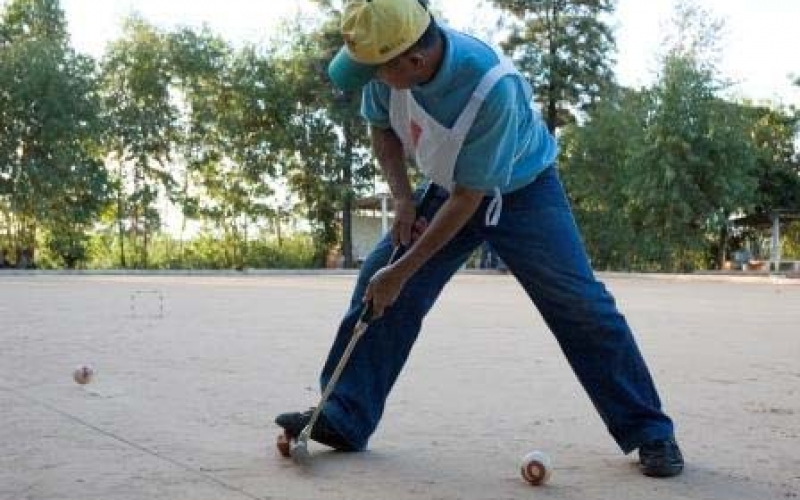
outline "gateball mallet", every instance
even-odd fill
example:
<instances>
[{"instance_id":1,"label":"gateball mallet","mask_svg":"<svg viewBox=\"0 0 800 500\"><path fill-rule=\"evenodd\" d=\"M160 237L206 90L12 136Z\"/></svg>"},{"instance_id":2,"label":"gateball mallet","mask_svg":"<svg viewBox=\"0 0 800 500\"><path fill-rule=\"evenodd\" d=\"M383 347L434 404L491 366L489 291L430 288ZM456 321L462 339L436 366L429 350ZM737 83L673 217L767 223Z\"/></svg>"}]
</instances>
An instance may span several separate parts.
<instances>
[{"instance_id":1,"label":"gateball mallet","mask_svg":"<svg viewBox=\"0 0 800 500\"><path fill-rule=\"evenodd\" d=\"M333 390L353 351L360 338L364 335L373 317L372 303L368 303L363 309L353 330L351 337L330 378L321 396L319 403L315 408L308 423L290 446L289 453L294 461L300 463L306 462L309 457L308 442L314 426L317 421L323 407ZM426 211L435 194L436 190L431 182L427 187L416 209L416 219ZM406 249L404 245L399 245L394 248L388 263L393 263L402 256Z\"/></svg>"}]
</instances>

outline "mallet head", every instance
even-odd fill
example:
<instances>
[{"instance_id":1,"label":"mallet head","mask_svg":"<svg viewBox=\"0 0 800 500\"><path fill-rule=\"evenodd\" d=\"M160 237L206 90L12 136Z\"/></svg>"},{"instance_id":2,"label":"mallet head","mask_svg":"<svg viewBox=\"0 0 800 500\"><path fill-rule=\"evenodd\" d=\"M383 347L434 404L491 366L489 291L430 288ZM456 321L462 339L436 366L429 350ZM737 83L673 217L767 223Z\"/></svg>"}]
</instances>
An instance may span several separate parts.
<instances>
[{"instance_id":1,"label":"mallet head","mask_svg":"<svg viewBox=\"0 0 800 500\"><path fill-rule=\"evenodd\" d=\"M290 454L293 460L298 463L304 463L308 460L309 456L308 448L306 440L298 440L291 445Z\"/></svg>"}]
</instances>

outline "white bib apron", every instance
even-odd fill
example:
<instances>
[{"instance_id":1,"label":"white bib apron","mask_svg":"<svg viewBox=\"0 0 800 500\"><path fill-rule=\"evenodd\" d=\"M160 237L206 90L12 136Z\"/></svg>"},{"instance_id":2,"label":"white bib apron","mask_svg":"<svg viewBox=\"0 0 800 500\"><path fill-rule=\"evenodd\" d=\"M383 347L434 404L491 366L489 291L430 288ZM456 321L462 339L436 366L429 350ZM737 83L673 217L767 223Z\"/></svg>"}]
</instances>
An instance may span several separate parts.
<instances>
[{"instance_id":1,"label":"white bib apron","mask_svg":"<svg viewBox=\"0 0 800 500\"><path fill-rule=\"evenodd\" d=\"M428 114L414 98L410 90L391 90L390 105L390 122L393 129L403 144L405 153L431 181L451 192L454 186L454 172L457 160L465 139L474 122L478 112L486 97L497 82L503 77L517 72L510 60L502 56L499 63L485 74L457 119L452 128L445 127ZM495 196L486 212L486 225L496 226L502 210L502 196L499 186L494 186Z\"/></svg>"}]
</instances>

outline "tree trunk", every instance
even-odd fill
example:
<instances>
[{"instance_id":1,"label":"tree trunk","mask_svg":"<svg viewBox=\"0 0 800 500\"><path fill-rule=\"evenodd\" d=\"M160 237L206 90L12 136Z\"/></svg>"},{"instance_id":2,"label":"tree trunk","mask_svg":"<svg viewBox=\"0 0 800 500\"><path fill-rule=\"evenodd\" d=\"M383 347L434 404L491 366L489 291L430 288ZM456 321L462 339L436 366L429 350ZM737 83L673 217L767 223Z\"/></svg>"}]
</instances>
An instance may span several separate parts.
<instances>
[{"instance_id":1,"label":"tree trunk","mask_svg":"<svg viewBox=\"0 0 800 500\"><path fill-rule=\"evenodd\" d=\"M355 267L353 255L352 224L353 199L354 197L352 164L353 160L353 135L351 121L347 120L344 127L345 147L344 165L343 166L342 178L344 190L344 195L342 211L342 248L345 268L351 268Z\"/></svg>"},{"instance_id":2,"label":"tree trunk","mask_svg":"<svg viewBox=\"0 0 800 500\"><path fill-rule=\"evenodd\" d=\"M724 269L726 258L727 251L728 233L728 226L725 222L720 230L717 259L718 269Z\"/></svg>"},{"instance_id":3,"label":"tree trunk","mask_svg":"<svg viewBox=\"0 0 800 500\"><path fill-rule=\"evenodd\" d=\"M145 216L145 223L143 238L143 255L142 253L143 263L142 268L147 270L148 266L148 253L149 233L149 229L147 221Z\"/></svg>"},{"instance_id":4,"label":"tree trunk","mask_svg":"<svg viewBox=\"0 0 800 500\"><path fill-rule=\"evenodd\" d=\"M125 253L125 249L124 212L124 205L123 196L124 192L123 169L122 163L120 160L118 172L120 183L117 199L117 218L120 246L120 264L123 269L127 267Z\"/></svg>"},{"instance_id":5,"label":"tree trunk","mask_svg":"<svg viewBox=\"0 0 800 500\"><path fill-rule=\"evenodd\" d=\"M281 219L282 217L280 209L280 207L277 211L276 222L276 234L278 246L280 249L283 245L282 236Z\"/></svg>"},{"instance_id":6,"label":"tree trunk","mask_svg":"<svg viewBox=\"0 0 800 500\"><path fill-rule=\"evenodd\" d=\"M546 120L549 132L554 134L558 124L558 101L556 93L557 86L556 81L558 68L556 63L557 59L557 19L558 13L554 2L549 21L550 25L549 36L549 72L547 102L547 113Z\"/></svg>"}]
</instances>

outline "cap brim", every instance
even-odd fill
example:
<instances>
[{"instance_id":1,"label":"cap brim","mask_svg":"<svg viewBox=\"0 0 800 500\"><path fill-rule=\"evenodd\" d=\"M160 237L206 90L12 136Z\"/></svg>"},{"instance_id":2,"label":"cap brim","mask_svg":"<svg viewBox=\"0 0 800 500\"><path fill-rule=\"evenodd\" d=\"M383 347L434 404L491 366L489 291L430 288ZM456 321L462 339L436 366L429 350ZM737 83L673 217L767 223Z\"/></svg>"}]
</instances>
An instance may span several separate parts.
<instances>
[{"instance_id":1,"label":"cap brim","mask_svg":"<svg viewBox=\"0 0 800 500\"><path fill-rule=\"evenodd\" d=\"M346 47L342 47L330 63L328 67L328 74L334 85L342 90L355 90L361 87L374 78L379 66L360 63L354 60L349 54Z\"/></svg>"}]
</instances>

